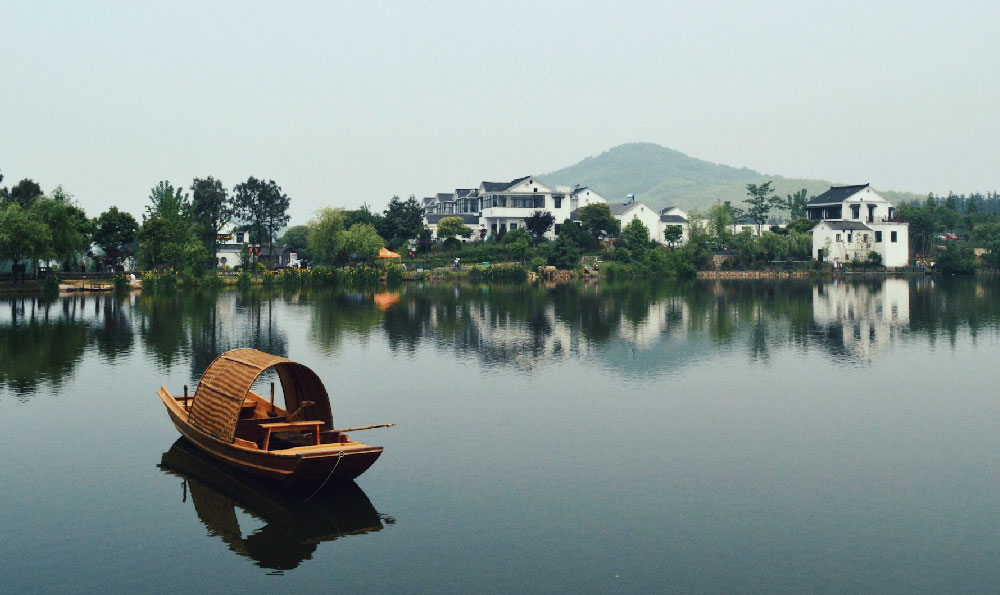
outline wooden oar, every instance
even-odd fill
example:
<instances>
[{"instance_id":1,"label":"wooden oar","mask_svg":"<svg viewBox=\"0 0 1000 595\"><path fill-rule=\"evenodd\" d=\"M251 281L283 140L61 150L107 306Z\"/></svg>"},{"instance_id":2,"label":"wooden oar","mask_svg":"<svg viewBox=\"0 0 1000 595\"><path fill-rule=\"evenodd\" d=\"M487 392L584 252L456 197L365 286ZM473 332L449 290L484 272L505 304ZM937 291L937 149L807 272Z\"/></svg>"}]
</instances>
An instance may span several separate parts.
<instances>
[{"instance_id":1,"label":"wooden oar","mask_svg":"<svg viewBox=\"0 0 1000 595\"><path fill-rule=\"evenodd\" d=\"M379 424L350 428L345 428L332 430L332 431L344 433L365 430L396 426L395 422L391 423Z\"/></svg>"}]
</instances>

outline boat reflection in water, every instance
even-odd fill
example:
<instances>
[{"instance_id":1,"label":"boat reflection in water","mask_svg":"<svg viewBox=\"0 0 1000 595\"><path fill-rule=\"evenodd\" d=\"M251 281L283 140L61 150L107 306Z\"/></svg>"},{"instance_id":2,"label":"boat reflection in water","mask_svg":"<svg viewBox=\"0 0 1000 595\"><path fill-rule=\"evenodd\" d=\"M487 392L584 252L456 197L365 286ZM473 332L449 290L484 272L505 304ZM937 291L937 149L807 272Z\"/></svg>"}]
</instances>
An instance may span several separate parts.
<instances>
[{"instance_id":1,"label":"boat reflection in water","mask_svg":"<svg viewBox=\"0 0 1000 595\"><path fill-rule=\"evenodd\" d=\"M252 559L259 567L277 570L290 570L311 558L319 543L347 536L378 531L395 520L377 512L364 492L352 481L329 485L317 494L282 492L255 478L217 462L200 452L181 437L163 454L160 469L183 479L183 499L189 495L199 518L212 535L218 536L236 553ZM264 522L264 526L244 537L238 520L237 508Z\"/></svg>"}]
</instances>

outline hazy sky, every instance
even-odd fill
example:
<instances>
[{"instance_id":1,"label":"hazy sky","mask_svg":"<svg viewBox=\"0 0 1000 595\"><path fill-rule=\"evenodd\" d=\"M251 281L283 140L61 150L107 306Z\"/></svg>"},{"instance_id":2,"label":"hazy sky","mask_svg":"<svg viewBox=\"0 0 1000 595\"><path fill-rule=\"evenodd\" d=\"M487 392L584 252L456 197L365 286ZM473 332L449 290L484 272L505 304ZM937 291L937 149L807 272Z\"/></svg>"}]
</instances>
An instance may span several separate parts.
<instances>
[{"instance_id":1,"label":"hazy sky","mask_svg":"<svg viewBox=\"0 0 1000 595\"><path fill-rule=\"evenodd\" d=\"M94 216L113 204L140 215L151 187L163 178L188 187L195 176L216 176L230 187L250 175L275 179L292 198L292 223L302 223L321 205L383 207L391 195L425 194L558 169L627 141L651 141L706 160L788 176L871 183L881 190L959 192L1000 190L1000 3L994 2L509 2L463 2L2 2L3 43L0 47L0 168L7 186L29 176L47 190L60 183Z\"/></svg>"}]
</instances>

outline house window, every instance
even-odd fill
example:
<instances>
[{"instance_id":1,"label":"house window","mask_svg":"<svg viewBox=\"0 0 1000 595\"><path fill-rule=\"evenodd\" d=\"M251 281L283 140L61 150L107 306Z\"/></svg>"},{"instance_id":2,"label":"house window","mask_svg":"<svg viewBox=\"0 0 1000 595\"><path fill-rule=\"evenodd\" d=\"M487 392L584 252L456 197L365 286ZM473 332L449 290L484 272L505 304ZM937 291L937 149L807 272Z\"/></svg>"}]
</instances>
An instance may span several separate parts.
<instances>
[{"instance_id":1,"label":"house window","mask_svg":"<svg viewBox=\"0 0 1000 595\"><path fill-rule=\"evenodd\" d=\"M538 192L537 187L534 187L533 190L533 192Z\"/></svg>"},{"instance_id":2,"label":"house window","mask_svg":"<svg viewBox=\"0 0 1000 595\"><path fill-rule=\"evenodd\" d=\"M510 230L514 230L517 229L518 225L517 223L510 223Z\"/></svg>"},{"instance_id":3,"label":"house window","mask_svg":"<svg viewBox=\"0 0 1000 595\"><path fill-rule=\"evenodd\" d=\"M237 233L236 235L237 243L241 243L240 244L244 243L244 233Z\"/></svg>"},{"instance_id":4,"label":"house window","mask_svg":"<svg viewBox=\"0 0 1000 595\"><path fill-rule=\"evenodd\" d=\"M875 243L882 243L882 232L880 231L875 231Z\"/></svg>"},{"instance_id":5,"label":"house window","mask_svg":"<svg viewBox=\"0 0 1000 595\"><path fill-rule=\"evenodd\" d=\"M850 205L851 209L852 218L857 220L860 216L860 205L854 204L856 205Z\"/></svg>"},{"instance_id":6,"label":"house window","mask_svg":"<svg viewBox=\"0 0 1000 595\"><path fill-rule=\"evenodd\" d=\"M897 242L897 231L891 231L890 234L890 242L895 243Z\"/></svg>"},{"instance_id":7,"label":"house window","mask_svg":"<svg viewBox=\"0 0 1000 595\"><path fill-rule=\"evenodd\" d=\"M555 198L554 201L554 205L556 209L561 208L561 204L562 200L561 198Z\"/></svg>"},{"instance_id":8,"label":"house window","mask_svg":"<svg viewBox=\"0 0 1000 595\"><path fill-rule=\"evenodd\" d=\"M555 224L554 229L554 234L558 236L561 228L561 224Z\"/></svg>"},{"instance_id":9,"label":"house window","mask_svg":"<svg viewBox=\"0 0 1000 595\"><path fill-rule=\"evenodd\" d=\"M852 243L853 238L853 234L852 233L848 233L847 236L847 243Z\"/></svg>"},{"instance_id":10,"label":"house window","mask_svg":"<svg viewBox=\"0 0 1000 595\"><path fill-rule=\"evenodd\" d=\"M836 240L837 242L841 242L842 241L842 237L840 233L836 234Z\"/></svg>"}]
</instances>

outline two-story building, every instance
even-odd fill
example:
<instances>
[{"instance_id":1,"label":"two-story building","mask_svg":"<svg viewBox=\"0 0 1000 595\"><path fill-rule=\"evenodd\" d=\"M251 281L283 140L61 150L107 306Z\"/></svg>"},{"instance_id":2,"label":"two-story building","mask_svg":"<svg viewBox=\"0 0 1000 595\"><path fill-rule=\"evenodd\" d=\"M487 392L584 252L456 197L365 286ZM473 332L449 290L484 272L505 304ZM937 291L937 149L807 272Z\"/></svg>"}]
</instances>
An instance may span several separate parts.
<instances>
[{"instance_id":1,"label":"two-story building","mask_svg":"<svg viewBox=\"0 0 1000 595\"><path fill-rule=\"evenodd\" d=\"M473 232L473 240L482 235L493 236L502 235L508 231L524 227L524 220L536 211L547 211L555 217L555 225L545 235L550 238L555 237L559 227L577 208L606 200L596 192L588 187L548 186L531 175L506 182L482 181L478 187L470 189L456 189L454 193L441 193L423 200L425 222L433 231L440 219L446 216L459 216Z\"/></svg>"},{"instance_id":2,"label":"two-story building","mask_svg":"<svg viewBox=\"0 0 1000 595\"><path fill-rule=\"evenodd\" d=\"M813 229L813 259L822 261L847 262L854 260L866 261L870 252L878 252L884 265L890 267L905 267L909 262L908 239L908 224L899 222L897 211L890 201L877 193L869 184L834 187L807 202L806 209L808 218L819 222Z\"/></svg>"}]
</instances>

